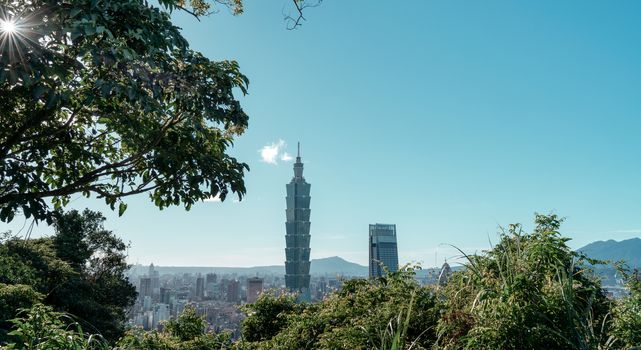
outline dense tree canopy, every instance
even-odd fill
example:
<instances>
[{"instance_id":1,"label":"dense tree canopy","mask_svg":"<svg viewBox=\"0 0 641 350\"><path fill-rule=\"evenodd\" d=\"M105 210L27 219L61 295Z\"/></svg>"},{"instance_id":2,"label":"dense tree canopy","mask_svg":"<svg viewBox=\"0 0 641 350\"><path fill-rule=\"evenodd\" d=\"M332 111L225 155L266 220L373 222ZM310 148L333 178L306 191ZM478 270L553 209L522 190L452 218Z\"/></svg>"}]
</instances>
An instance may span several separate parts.
<instances>
[{"instance_id":1,"label":"dense tree canopy","mask_svg":"<svg viewBox=\"0 0 641 350\"><path fill-rule=\"evenodd\" d=\"M52 306L57 310L70 314L77 323L86 329L100 334L109 340L116 340L123 334L127 308L133 304L136 294L134 286L130 284L125 275L128 266L125 261L126 245L111 232L103 228L104 219L101 214L87 210L83 212L73 211L65 214L57 213L55 221L56 234L51 237L27 240L12 238L0 243L0 343L8 326L7 321L14 317L18 308L31 306L34 302L39 301Z\"/></svg>"},{"instance_id":2,"label":"dense tree canopy","mask_svg":"<svg viewBox=\"0 0 641 350\"><path fill-rule=\"evenodd\" d=\"M407 346L417 349L429 348L435 341L435 329L438 315L437 301L432 287L421 287L414 278L414 269L408 267L385 277L371 280L355 279L346 281L341 291L316 304L295 304L295 297L285 295L277 297L265 293L253 304L245 307L248 317L243 323L242 335L247 349L403 349Z\"/></svg>"},{"instance_id":3,"label":"dense tree canopy","mask_svg":"<svg viewBox=\"0 0 641 350\"><path fill-rule=\"evenodd\" d=\"M212 61L190 48L187 41L170 19L167 9L185 8L196 14L207 13L209 5L202 1L191 1L191 7L179 0L160 0L161 8L140 0L36 0L3 2L0 9L1 19L14 23L15 31L0 35L0 202L0 221L10 221L19 210L28 218L54 220L47 201L52 200L55 209L65 205L73 194L95 195L122 213L126 207L122 198L147 191L157 207L182 204L188 208L199 200L218 195L223 199L231 191L241 196L246 192L242 176L249 167L226 153L236 137L244 132L249 120L235 96L235 90L245 94L248 82L235 61ZM238 10L242 10L240 1L222 1Z\"/></svg>"},{"instance_id":4,"label":"dense tree canopy","mask_svg":"<svg viewBox=\"0 0 641 350\"><path fill-rule=\"evenodd\" d=\"M73 210L67 213L56 215L55 223L56 233L51 239L57 257L68 263L76 274L66 283L57 285L48 295L45 301L59 309L74 315L80 324L99 331L107 340L116 340L124 331L127 308L133 305L137 294L134 287L125 276L129 266L126 262L126 244L112 232L103 228L104 217L99 213L88 210L81 212Z\"/></svg>"},{"instance_id":5,"label":"dense tree canopy","mask_svg":"<svg viewBox=\"0 0 641 350\"><path fill-rule=\"evenodd\" d=\"M232 347L231 334L223 332L218 334L207 331L206 323L203 318L197 315L196 310L192 307L187 307L183 313L177 318L166 323L166 327L161 332L155 331L145 333L138 330L132 330L121 339L113 350L190 350L213 349L228 349Z\"/></svg>"}]
</instances>

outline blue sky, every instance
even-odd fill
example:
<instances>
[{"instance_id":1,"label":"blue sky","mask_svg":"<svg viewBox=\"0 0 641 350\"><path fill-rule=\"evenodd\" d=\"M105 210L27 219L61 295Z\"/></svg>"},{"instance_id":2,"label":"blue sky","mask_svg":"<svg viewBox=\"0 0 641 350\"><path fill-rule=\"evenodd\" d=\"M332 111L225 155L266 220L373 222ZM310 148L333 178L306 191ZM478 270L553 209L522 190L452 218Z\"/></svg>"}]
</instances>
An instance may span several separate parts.
<instances>
[{"instance_id":1,"label":"blue sky","mask_svg":"<svg viewBox=\"0 0 641 350\"><path fill-rule=\"evenodd\" d=\"M367 264L367 228L373 222L397 224L400 262L418 261L429 267L457 254L445 244L453 244L469 252L481 251L497 240L497 226L521 221L530 229L534 212L554 212L567 218L563 230L575 248L595 240L640 237L641 231L641 1L410 1L402 2L328 0L306 12L307 22L296 31L287 31L281 17L288 0L247 1L245 14L236 18L223 11L199 22L183 14L174 17L193 47L213 59L236 59L250 80L250 91L241 101L250 118L250 129L238 139L232 153L252 167L246 178L248 193L244 201L205 202L187 212L178 207L159 211L143 196L129 200L127 213L120 218L98 202L79 199L72 206L105 210L107 226L132 243L130 261L166 265L245 266L284 263L285 184L292 178L292 163L277 158L277 165L262 161L260 150L269 145L280 146L279 153L295 154L296 142L300 140L306 178L312 185L312 257L340 256L359 263ZM18 219L5 227L17 231L24 222ZM33 235L46 234L51 230L42 224Z\"/></svg>"}]
</instances>

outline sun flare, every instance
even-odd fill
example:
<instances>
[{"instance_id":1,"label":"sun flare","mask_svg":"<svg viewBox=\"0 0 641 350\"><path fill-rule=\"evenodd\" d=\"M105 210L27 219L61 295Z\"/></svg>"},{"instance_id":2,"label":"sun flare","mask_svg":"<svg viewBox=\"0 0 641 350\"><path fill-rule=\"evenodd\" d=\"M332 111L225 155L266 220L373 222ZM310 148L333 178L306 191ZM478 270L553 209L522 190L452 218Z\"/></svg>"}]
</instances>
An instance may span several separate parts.
<instances>
[{"instance_id":1,"label":"sun flare","mask_svg":"<svg viewBox=\"0 0 641 350\"><path fill-rule=\"evenodd\" d=\"M11 20L0 20L0 31L7 34L11 34L15 33L17 28L16 27L15 21Z\"/></svg>"}]
</instances>

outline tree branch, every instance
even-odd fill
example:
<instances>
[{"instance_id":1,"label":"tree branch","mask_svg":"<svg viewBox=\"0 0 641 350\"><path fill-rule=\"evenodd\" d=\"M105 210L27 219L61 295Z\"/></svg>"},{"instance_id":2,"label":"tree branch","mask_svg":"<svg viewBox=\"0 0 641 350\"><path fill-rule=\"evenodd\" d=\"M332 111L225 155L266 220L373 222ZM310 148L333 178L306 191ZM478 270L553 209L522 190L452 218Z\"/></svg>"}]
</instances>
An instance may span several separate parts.
<instances>
[{"instance_id":1,"label":"tree branch","mask_svg":"<svg viewBox=\"0 0 641 350\"><path fill-rule=\"evenodd\" d=\"M307 0L292 0L296 13L295 18L290 15L284 15L284 20L289 23L287 27L288 30L293 30L302 25L302 21L306 20L303 14L303 10L307 8L316 7L320 5L323 0L315 0L315 3L308 3Z\"/></svg>"}]
</instances>

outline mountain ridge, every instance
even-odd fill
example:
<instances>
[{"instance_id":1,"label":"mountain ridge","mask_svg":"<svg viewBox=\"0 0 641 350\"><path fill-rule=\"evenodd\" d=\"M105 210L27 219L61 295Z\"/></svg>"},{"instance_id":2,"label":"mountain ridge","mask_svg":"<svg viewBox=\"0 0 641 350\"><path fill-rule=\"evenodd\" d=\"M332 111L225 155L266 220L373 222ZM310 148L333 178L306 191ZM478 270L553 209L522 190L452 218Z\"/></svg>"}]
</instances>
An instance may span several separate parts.
<instances>
[{"instance_id":1,"label":"mountain ridge","mask_svg":"<svg viewBox=\"0 0 641 350\"><path fill-rule=\"evenodd\" d=\"M581 248L577 249L577 252L581 252L591 258L601 260L608 260L612 262L616 262L622 260L626 262L631 268L636 268L641 267L641 238L632 238L619 241L612 239L592 242Z\"/></svg>"},{"instance_id":2,"label":"mountain ridge","mask_svg":"<svg viewBox=\"0 0 641 350\"><path fill-rule=\"evenodd\" d=\"M153 266L160 274L193 273L199 273L204 274L208 273L227 274L240 274L249 275L254 274L258 275L279 274L285 274L285 269L284 265L273 265L246 267L221 267L199 266L160 266ZM310 272L311 275L339 275L353 277L364 277L368 275L368 267L348 261L338 256L311 259ZM131 267L130 271L136 274L141 275L147 273L148 269L148 265L142 265L138 264Z\"/></svg>"},{"instance_id":3,"label":"mountain ridge","mask_svg":"<svg viewBox=\"0 0 641 350\"><path fill-rule=\"evenodd\" d=\"M603 260L608 260L612 262L623 260L632 268L641 268L641 238L632 238L619 241L612 239L592 242L576 250L594 259ZM264 266L238 267L179 266L154 266L160 274L174 274L179 273L204 274L213 272L219 274L258 275L281 275L285 273L283 265L268 265ZM310 274L315 275L355 277L368 277L368 266L348 261L338 256L311 259ZM142 275L148 272L148 266L139 264L132 266L130 271L138 275ZM438 268L427 268L417 272L417 276L423 276L434 271L438 271Z\"/></svg>"}]
</instances>

